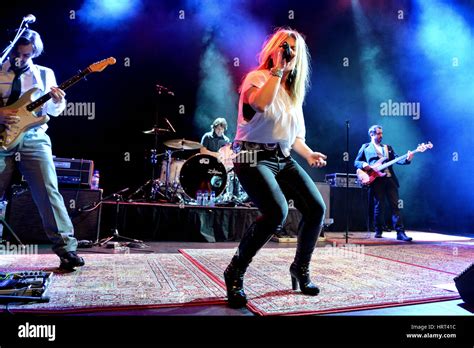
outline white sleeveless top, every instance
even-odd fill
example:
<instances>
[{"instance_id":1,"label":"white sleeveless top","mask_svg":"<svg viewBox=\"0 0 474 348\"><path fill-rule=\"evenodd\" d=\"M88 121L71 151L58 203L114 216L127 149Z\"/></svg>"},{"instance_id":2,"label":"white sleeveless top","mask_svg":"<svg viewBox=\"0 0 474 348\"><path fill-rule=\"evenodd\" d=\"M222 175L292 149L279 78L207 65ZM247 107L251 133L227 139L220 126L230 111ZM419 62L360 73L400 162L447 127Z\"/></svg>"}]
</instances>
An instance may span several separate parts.
<instances>
[{"instance_id":1,"label":"white sleeveless top","mask_svg":"<svg viewBox=\"0 0 474 348\"><path fill-rule=\"evenodd\" d=\"M304 141L306 132L302 106L293 106L290 97L284 88L280 87L273 103L263 112L256 112L251 121L245 121L243 113L243 97L246 91L253 86L261 88L270 77L270 72L267 70L257 70L249 73L246 77L243 84L239 102L239 109L237 129L235 140L263 143L279 143L284 155L289 156L292 147L297 137Z\"/></svg>"}]
</instances>

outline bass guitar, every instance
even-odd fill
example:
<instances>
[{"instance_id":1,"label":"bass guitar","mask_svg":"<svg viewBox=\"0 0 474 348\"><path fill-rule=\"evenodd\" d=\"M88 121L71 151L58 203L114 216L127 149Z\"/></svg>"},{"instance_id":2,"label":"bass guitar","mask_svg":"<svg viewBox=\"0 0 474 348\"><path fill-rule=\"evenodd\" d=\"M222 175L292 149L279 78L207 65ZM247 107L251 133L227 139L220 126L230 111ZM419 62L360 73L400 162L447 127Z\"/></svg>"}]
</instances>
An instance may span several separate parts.
<instances>
[{"instance_id":1,"label":"bass guitar","mask_svg":"<svg viewBox=\"0 0 474 348\"><path fill-rule=\"evenodd\" d=\"M383 171L390 166L398 162L407 158L408 154L404 155L396 158L388 162L384 163L388 159L384 157L379 159L377 162L365 169L357 169L356 173L359 181L361 183L364 185L369 185L373 183L378 177L383 177L387 175ZM419 144L416 150L410 151L414 153L419 152L424 152L428 149L434 148L431 142Z\"/></svg>"}]
</instances>

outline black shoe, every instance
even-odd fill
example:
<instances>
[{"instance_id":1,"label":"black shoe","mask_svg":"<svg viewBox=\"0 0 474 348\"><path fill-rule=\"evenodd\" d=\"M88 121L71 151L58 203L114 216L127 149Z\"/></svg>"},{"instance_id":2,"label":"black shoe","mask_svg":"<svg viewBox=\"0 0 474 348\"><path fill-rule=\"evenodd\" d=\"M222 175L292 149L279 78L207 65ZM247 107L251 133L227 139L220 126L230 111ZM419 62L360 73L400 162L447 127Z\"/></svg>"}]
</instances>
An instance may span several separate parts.
<instances>
[{"instance_id":1,"label":"black shoe","mask_svg":"<svg viewBox=\"0 0 474 348\"><path fill-rule=\"evenodd\" d=\"M63 270L72 271L75 267L79 267L84 266L85 262L83 258L77 255L76 251L71 251L59 257L61 262L59 268Z\"/></svg>"},{"instance_id":2,"label":"black shoe","mask_svg":"<svg viewBox=\"0 0 474 348\"><path fill-rule=\"evenodd\" d=\"M298 284L302 293L311 296L315 296L319 294L320 290L316 285L311 282L309 275L309 264L301 265L299 266L294 263L291 264L290 270L292 285L292 290L298 290Z\"/></svg>"},{"instance_id":3,"label":"black shoe","mask_svg":"<svg viewBox=\"0 0 474 348\"><path fill-rule=\"evenodd\" d=\"M400 240L408 242L412 241L412 238L407 236L404 231L400 231L398 232L397 233L397 240Z\"/></svg>"},{"instance_id":4,"label":"black shoe","mask_svg":"<svg viewBox=\"0 0 474 348\"><path fill-rule=\"evenodd\" d=\"M375 238L383 238L382 235L383 232L381 231L376 231L374 237Z\"/></svg>"}]
</instances>

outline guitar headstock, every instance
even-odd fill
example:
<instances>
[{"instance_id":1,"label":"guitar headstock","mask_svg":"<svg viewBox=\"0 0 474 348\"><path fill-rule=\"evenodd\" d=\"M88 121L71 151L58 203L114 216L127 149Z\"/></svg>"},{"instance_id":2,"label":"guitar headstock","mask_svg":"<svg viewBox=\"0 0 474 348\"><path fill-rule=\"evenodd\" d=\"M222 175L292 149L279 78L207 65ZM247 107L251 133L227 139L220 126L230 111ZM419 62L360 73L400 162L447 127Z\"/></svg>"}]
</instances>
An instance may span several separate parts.
<instances>
[{"instance_id":1,"label":"guitar headstock","mask_svg":"<svg viewBox=\"0 0 474 348\"><path fill-rule=\"evenodd\" d=\"M92 64L87 68L88 70L89 68L90 72L100 72L104 70L107 66L112 65L116 63L116 59L114 57L110 57L108 58Z\"/></svg>"},{"instance_id":2,"label":"guitar headstock","mask_svg":"<svg viewBox=\"0 0 474 348\"><path fill-rule=\"evenodd\" d=\"M426 143L425 145L425 143L419 144L416 150L418 152L423 152L427 150L428 149L429 149L433 148L433 144L430 142Z\"/></svg>"}]
</instances>

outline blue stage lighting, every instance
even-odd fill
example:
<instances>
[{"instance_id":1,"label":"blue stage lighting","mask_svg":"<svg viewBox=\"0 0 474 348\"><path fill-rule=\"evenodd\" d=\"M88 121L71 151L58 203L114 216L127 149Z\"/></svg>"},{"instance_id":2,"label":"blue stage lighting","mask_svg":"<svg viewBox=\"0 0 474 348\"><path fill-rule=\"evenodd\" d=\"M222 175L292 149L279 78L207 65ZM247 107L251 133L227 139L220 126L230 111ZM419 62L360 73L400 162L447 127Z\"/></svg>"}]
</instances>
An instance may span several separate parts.
<instances>
[{"instance_id":1,"label":"blue stage lighting","mask_svg":"<svg viewBox=\"0 0 474 348\"><path fill-rule=\"evenodd\" d=\"M90 26L95 29L99 28L101 29L108 28L108 29L117 27L119 23L132 17L142 8L142 0L86 0L81 8L78 12L79 18L82 22Z\"/></svg>"}]
</instances>

